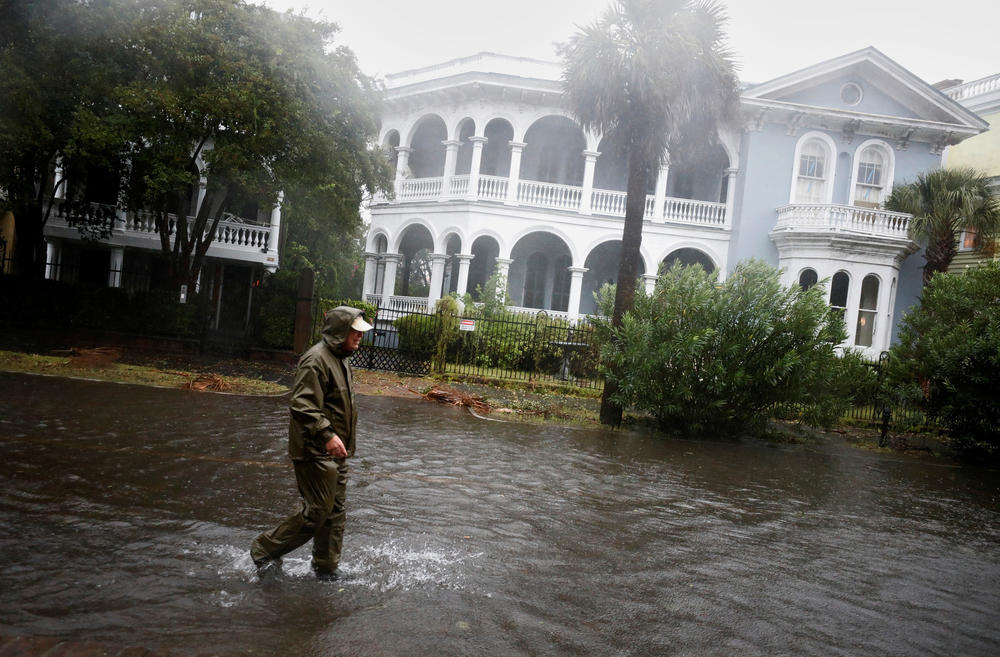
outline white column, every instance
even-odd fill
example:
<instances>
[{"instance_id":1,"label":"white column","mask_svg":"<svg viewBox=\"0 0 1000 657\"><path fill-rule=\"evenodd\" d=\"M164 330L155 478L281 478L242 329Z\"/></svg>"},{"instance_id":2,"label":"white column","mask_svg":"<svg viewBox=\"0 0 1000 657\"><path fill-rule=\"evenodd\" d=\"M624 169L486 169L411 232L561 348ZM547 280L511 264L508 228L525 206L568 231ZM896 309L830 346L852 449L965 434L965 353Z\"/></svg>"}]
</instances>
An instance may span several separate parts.
<instances>
[{"instance_id":1,"label":"white column","mask_svg":"<svg viewBox=\"0 0 1000 657\"><path fill-rule=\"evenodd\" d=\"M370 294L376 294L375 286L377 273L379 254L371 252L365 252L365 267L363 287L363 300L368 301L364 297Z\"/></svg>"},{"instance_id":2,"label":"white column","mask_svg":"<svg viewBox=\"0 0 1000 657\"><path fill-rule=\"evenodd\" d=\"M653 293L657 279L658 278L656 274L645 274L641 276L643 282L645 291L647 295L651 295Z\"/></svg>"},{"instance_id":3,"label":"white column","mask_svg":"<svg viewBox=\"0 0 1000 657\"><path fill-rule=\"evenodd\" d=\"M501 289L498 288L498 292L505 298L508 290L509 278L509 269L513 260L509 258L503 258L497 257L495 260L495 271L502 277Z\"/></svg>"},{"instance_id":4,"label":"white column","mask_svg":"<svg viewBox=\"0 0 1000 657\"><path fill-rule=\"evenodd\" d=\"M45 279L50 280L58 280L60 267L61 253L61 243L56 240L46 240L46 256Z\"/></svg>"},{"instance_id":5,"label":"white column","mask_svg":"<svg viewBox=\"0 0 1000 657\"><path fill-rule=\"evenodd\" d=\"M63 159L60 155L56 160L53 179L54 188L53 193L53 197L58 200L64 200L66 197L67 180L64 180L65 174Z\"/></svg>"},{"instance_id":6,"label":"white column","mask_svg":"<svg viewBox=\"0 0 1000 657\"><path fill-rule=\"evenodd\" d=\"M396 200L398 201L402 192L402 183L403 179L410 177L408 161L412 148L400 146L396 147L397 155L397 161L394 187L396 194Z\"/></svg>"},{"instance_id":7,"label":"white column","mask_svg":"<svg viewBox=\"0 0 1000 657\"><path fill-rule=\"evenodd\" d=\"M579 310L581 298L582 287L582 283L584 275L588 270L587 268L577 267L570 267L569 271L571 275L569 298L567 307L571 320L575 321L579 316Z\"/></svg>"},{"instance_id":8,"label":"white column","mask_svg":"<svg viewBox=\"0 0 1000 657\"><path fill-rule=\"evenodd\" d=\"M196 206L194 209L194 215L196 216L200 210L200 208L207 194L207 177L202 173L199 177L199 184L197 202Z\"/></svg>"},{"instance_id":9,"label":"white column","mask_svg":"<svg viewBox=\"0 0 1000 657\"><path fill-rule=\"evenodd\" d=\"M482 155L484 147L488 140L486 137L477 136L473 136L468 138L473 147L468 189L467 194L467 199L474 200L478 198L478 192Z\"/></svg>"},{"instance_id":10,"label":"white column","mask_svg":"<svg viewBox=\"0 0 1000 657\"><path fill-rule=\"evenodd\" d=\"M517 142L511 141L509 144L511 148L511 156L509 182L508 185L506 204L511 205L517 205L518 201L519 173L522 153L527 144L523 142Z\"/></svg>"},{"instance_id":11,"label":"white column","mask_svg":"<svg viewBox=\"0 0 1000 657\"><path fill-rule=\"evenodd\" d=\"M451 197L451 182L455 174L457 158L457 153L461 142L454 140L446 140L441 142L445 147L445 158L444 171L439 201L444 201Z\"/></svg>"},{"instance_id":12,"label":"white column","mask_svg":"<svg viewBox=\"0 0 1000 657\"><path fill-rule=\"evenodd\" d=\"M397 267L402 258L401 254L395 253L387 253L382 255L385 260L385 265L382 296L382 307L388 307L391 299L395 292L395 283Z\"/></svg>"},{"instance_id":13,"label":"white column","mask_svg":"<svg viewBox=\"0 0 1000 657\"><path fill-rule=\"evenodd\" d=\"M448 258L447 254L432 253L428 255L431 262L431 276L430 289L428 297L428 306L429 310L433 310L434 302L441 298L445 264Z\"/></svg>"},{"instance_id":14,"label":"white column","mask_svg":"<svg viewBox=\"0 0 1000 657\"><path fill-rule=\"evenodd\" d=\"M580 213L584 215L591 215L591 203L596 162L601 153L596 151L584 150L583 154L585 158L585 166L580 205Z\"/></svg>"},{"instance_id":15,"label":"white column","mask_svg":"<svg viewBox=\"0 0 1000 657\"><path fill-rule=\"evenodd\" d=\"M854 347L855 343L861 292L861 286L864 275L858 275L853 271L849 271L850 277L847 305L845 309L845 326L847 333L847 340L846 344L850 347Z\"/></svg>"},{"instance_id":16,"label":"white column","mask_svg":"<svg viewBox=\"0 0 1000 657\"><path fill-rule=\"evenodd\" d=\"M282 208L284 195L283 191L279 191L276 204L272 209L270 216L270 227L265 255L265 260L264 264L266 269L271 272L276 271L279 265L278 245L280 234L282 215Z\"/></svg>"},{"instance_id":17,"label":"white column","mask_svg":"<svg viewBox=\"0 0 1000 657\"><path fill-rule=\"evenodd\" d=\"M122 287L122 274L124 249L120 247L111 249L110 256L109 274L108 281L108 287L113 288L118 288Z\"/></svg>"},{"instance_id":18,"label":"white column","mask_svg":"<svg viewBox=\"0 0 1000 657\"><path fill-rule=\"evenodd\" d=\"M736 176L739 170L735 168L727 168L725 172L727 179L727 194L725 204L725 226L732 226L733 222L733 217L735 198L735 194Z\"/></svg>"},{"instance_id":19,"label":"white column","mask_svg":"<svg viewBox=\"0 0 1000 657\"><path fill-rule=\"evenodd\" d=\"M669 162L666 162L659 167L654 195L654 207L652 221L662 223L664 220L664 212L669 166Z\"/></svg>"},{"instance_id":20,"label":"white column","mask_svg":"<svg viewBox=\"0 0 1000 657\"><path fill-rule=\"evenodd\" d=\"M457 296L462 297L467 291L468 279L470 264L475 255L472 254L456 254L459 261L459 268L456 290Z\"/></svg>"}]
</instances>

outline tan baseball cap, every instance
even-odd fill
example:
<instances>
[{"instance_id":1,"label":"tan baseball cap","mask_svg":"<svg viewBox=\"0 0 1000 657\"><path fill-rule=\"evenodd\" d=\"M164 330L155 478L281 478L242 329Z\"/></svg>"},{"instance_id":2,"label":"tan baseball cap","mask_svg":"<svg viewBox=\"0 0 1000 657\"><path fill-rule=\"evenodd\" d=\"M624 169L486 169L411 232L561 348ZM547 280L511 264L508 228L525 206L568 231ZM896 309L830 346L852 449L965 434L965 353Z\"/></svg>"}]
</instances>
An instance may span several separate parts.
<instances>
[{"instance_id":1,"label":"tan baseball cap","mask_svg":"<svg viewBox=\"0 0 1000 657\"><path fill-rule=\"evenodd\" d=\"M360 315L355 318L351 324L351 328L358 331L366 332L372 329L374 327L372 325L365 321L363 315Z\"/></svg>"}]
</instances>

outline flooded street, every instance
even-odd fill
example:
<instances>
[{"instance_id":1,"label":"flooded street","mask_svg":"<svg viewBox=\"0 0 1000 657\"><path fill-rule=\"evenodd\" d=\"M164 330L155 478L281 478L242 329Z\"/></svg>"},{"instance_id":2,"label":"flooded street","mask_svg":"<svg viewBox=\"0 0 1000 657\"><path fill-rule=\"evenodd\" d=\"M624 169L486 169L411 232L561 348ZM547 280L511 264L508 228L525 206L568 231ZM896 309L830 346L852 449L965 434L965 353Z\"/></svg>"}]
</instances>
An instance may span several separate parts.
<instances>
[{"instance_id":1,"label":"flooded street","mask_svg":"<svg viewBox=\"0 0 1000 657\"><path fill-rule=\"evenodd\" d=\"M247 552L251 539L296 508L299 500L286 454L287 407L285 398L250 398L0 373L0 588L0 634L65 637L195 655L201 653L314 656L439 655L938 655L1000 655L1000 473L834 448L684 441L478 420L463 410L413 400L361 397L358 455L351 464L342 583L321 583L310 575L308 547L288 555L281 576L258 582Z\"/></svg>"}]
</instances>

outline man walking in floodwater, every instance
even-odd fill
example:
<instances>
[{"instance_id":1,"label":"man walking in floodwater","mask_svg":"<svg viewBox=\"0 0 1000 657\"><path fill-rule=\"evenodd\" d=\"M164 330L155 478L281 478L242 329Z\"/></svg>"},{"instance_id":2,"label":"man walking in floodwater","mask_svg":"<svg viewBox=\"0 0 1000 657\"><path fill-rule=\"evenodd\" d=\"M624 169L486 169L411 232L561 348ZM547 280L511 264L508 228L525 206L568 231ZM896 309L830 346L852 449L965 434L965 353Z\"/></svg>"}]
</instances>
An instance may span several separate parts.
<instances>
[{"instance_id":1,"label":"man walking in floodwater","mask_svg":"<svg viewBox=\"0 0 1000 657\"><path fill-rule=\"evenodd\" d=\"M337 580L346 513L345 506L348 467L345 459L354 455L357 418L349 357L358 349L363 333L373 328L364 318L362 310L340 305L325 314L321 340L304 353L298 363L290 404L289 453L293 462L296 480L302 499L302 509L253 541L250 552L259 574L279 568L281 556L313 539L312 568L317 577L326 580Z\"/></svg>"}]
</instances>

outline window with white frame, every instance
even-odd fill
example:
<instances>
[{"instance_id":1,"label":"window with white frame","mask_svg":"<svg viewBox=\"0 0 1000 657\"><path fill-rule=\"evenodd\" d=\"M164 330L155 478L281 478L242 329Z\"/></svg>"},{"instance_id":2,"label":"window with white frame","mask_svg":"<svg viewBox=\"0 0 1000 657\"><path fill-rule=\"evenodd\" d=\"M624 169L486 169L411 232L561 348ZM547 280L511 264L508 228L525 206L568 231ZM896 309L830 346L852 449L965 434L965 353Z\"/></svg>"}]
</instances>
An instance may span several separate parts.
<instances>
[{"instance_id":1,"label":"window with white frame","mask_svg":"<svg viewBox=\"0 0 1000 657\"><path fill-rule=\"evenodd\" d=\"M885 187L889 170L889 157L885 148L878 144L871 144L861 149L856 159L855 184L853 200L853 205L861 207L876 208L880 206L885 196Z\"/></svg>"},{"instance_id":2,"label":"window with white frame","mask_svg":"<svg viewBox=\"0 0 1000 657\"><path fill-rule=\"evenodd\" d=\"M872 347L877 313L877 300L879 289L879 279L874 275L870 274L863 279L861 287L861 294L855 336L855 345L865 347Z\"/></svg>"},{"instance_id":3,"label":"window with white frame","mask_svg":"<svg viewBox=\"0 0 1000 657\"><path fill-rule=\"evenodd\" d=\"M799 280L799 285L802 290L806 291L817 283L818 277L816 271L810 268L806 268L800 273Z\"/></svg>"},{"instance_id":4,"label":"window with white frame","mask_svg":"<svg viewBox=\"0 0 1000 657\"><path fill-rule=\"evenodd\" d=\"M830 295L830 306L839 310L842 316L846 309L850 280L849 276L846 272L840 271L833 275L831 282Z\"/></svg>"},{"instance_id":5,"label":"window with white frame","mask_svg":"<svg viewBox=\"0 0 1000 657\"><path fill-rule=\"evenodd\" d=\"M827 187L830 168L830 155L828 147L820 138L809 138L801 147L797 164L795 194L792 202L803 203L827 203Z\"/></svg>"}]
</instances>

